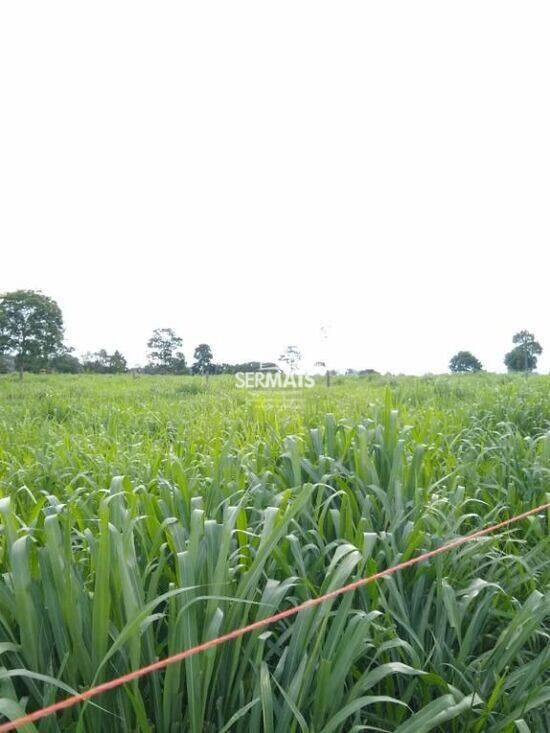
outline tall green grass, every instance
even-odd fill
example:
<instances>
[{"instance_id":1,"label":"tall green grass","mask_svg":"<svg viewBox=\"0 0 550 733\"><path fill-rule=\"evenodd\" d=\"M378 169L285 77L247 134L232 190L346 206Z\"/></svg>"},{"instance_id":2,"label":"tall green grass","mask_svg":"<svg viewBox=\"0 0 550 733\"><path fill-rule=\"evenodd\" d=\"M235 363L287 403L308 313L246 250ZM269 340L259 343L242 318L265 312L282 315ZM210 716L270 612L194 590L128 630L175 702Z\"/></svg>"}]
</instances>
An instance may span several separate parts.
<instances>
[{"instance_id":1,"label":"tall green grass","mask_svg":"<svg viewBox=\"0 0 550 733\"><path fill-rule=\"evenodd\" d=\"M0 714L9 718L261 618L436 547L443 542L547 501L550 490L550 380L481 376L462 378L345 379L328 391L321 385L292 399L236 390L229 379L211 379L208 388L196 379L105 377L36 377L21 384L7 377L0 379L0 657ZM550 586L548 516L536 516L494 536L487 537L201 655L25 729L45 731L300 731L497 732L550 730Z\"/></svg>"}]
</instances>

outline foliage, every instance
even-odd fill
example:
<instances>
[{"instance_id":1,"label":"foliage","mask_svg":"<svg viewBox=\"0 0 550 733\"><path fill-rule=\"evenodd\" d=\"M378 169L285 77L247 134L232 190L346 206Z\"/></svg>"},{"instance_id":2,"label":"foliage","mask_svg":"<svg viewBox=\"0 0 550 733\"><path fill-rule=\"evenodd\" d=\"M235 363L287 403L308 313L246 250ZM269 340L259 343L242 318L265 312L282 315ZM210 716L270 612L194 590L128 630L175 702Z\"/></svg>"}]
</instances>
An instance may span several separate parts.
<instances>
[{"instance_id":1,"label":"foliage","mask_svg":"<svg viewBox=\"0 0 550 733\"><path fill-rule=\"evenodd\" d=\"M224 363L211 365L211 373L220 375L223 374L233 374L251 372L263 372L267 371L272 372L281 372L280 368L273 362L250 361L245 363L232 364Z\"/></svg>"},{"instance_id":2,"label":"foliage","mask_svg":"<svg viewBox=\"0 0 550 733\"><path fill-rule=\"evenodd\" d=\"M13 357L8 355L0 355L0 374L6 374L15 371L15 361Z\"/></svg>"},{"instance_id":3,"label":"foliage","mask_svg":"<svg viewBox=\"0 0 550 733\"><path fill-rule=\"evenodd\" d=\"M211 378L208 387L191 377L114 376L106 381L92 375L31 375L24 386L9 376L0 378L0 643L2 659L0 713L11 717L288 607L547 501L550 484L550 378L479 375L433 378L341 377L329 391L321 382L312 389L266 395L237 390L230 377ZM550 545L547 513L411 568L374 584L106 694L27 729L46 732L157 731L275 731L343 732L375 729L404 733L501 733L550 730Z\"/></svg>"},{"instance_id":4,"label":"foliage","mask_svg":"<svg viewBox=\"0 0 550 733\"><path fill-rule=\"evenodd\" d=\"M69 373L75 374L81 372L83 368L78 358L72 354L69 350L65 350L51 358L48 365L51 370L55 372L68 374Z\"/></svg>"},{"instance_id":5,"label":"foliage","mask_svg":"<svg viewBox=\"0 0 550 733\"><path fill-rule=\"evenodd\" d=\"M212 372L212 364L213 356L212 351L209 345L204 343L197 346L194 352L194 357L195 361L192 367L192 372L195 374L208 374Z\"/></svg>"},{"instance_id":6,"label":"foliage","mask_svg":"<svg viewBox=\"0 0 550 733\"><path fill-rule=\"evenodd\" d=\"M450 371L454 373L476 372L482 370L482 364L470 351L460 351L452 357L449 364Z\"/></svg>"},{"instance_id":7,"label":"foliage","mask_svg":"<svg viewBox=\"0 0 550 733\"><path fill-rule=\"evenodd\" d=\"M18 290L0 296L0 355L10 355L14 357L16 367L22 376L24 370L35 371L46 368L49 360L62 349L63 339L63 320L61 310L55 301L39 292L30 290Z\"/></svg>"},{"instance_id":8,"label":"foliage","mask_svg":"<svg viewBox=\"0 0 550 733\"><path fill-rule=\"evenodd\" d=\"M366 376L375 376L380 375L378 371L371 368L361 369L362 370L357 370L350 368L348 368L345 373L349 376L353 375Z\"/></svg>"},{"instance_id":9,"label":"foliage","mask_svg":"<svg viewBox=\"0 0 550 733\"><path fill-rule=\"evenodd\" d=\"M106 374L112 374L123 373L127 371L127 362L121 351L115 350L111 355L104 349L100 349L99 351L85 354L83 358L83 369L88 372Z\"/></svg>"},{"instance_id":10,"label":"foliage","mask_svg":"<svg viewBox=\"0 0 550 733\"><path fill-rule=\"evenodd\" d=\"M123 355L119 350L115 350L110 356L109 361L109 373L122 373L127 371L127 363L126 359Z\"/></svg>"},{"instance_id":11,"label":"foliage","mask_svg":"<svg viewBox=\"0 0 550 733\"><path fill-rule=\"evenodd\" d=\"M162 373L183 374L187 373L187 369L185 357L181 349L183 341L171 328L156 328L153 333L147 344L149 351L149 363L146 370L152 373Z\"/></svg>"},{"instance_id":12,"label":"foliage","mask_svg":"<svg viewBox=\"0 0 550 733\"><path fill-rule=\"evenodd\" d=\"M286 364L292 374L298 370L302 360L302 355L298 347L294 345L290 345L284 351L279 358L279 362L280 361Z\"/></svg>"},{"instance_id":13,"label":"foliage","mask_svg":"<svg viewBox=\"0 0 550 733\"><path fill-rule=\"evenodd\" d=\"M518 345L505 355L504 363L510 372L530 372L536 369L537 365L537 356L541 354L543 350L541 345L535 339L533 334L525 330L515 333L513 339L513 343Z\"/></svg>"}]
</instances>

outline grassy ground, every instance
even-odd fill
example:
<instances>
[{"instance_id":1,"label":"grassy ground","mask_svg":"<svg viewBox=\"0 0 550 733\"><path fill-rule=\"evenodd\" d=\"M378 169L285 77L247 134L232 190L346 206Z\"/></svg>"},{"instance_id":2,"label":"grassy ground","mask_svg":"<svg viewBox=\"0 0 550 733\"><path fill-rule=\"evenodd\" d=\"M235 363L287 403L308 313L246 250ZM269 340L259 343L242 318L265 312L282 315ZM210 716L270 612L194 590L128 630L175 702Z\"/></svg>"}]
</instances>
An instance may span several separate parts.
<instances>
[{"instance_id":1,"label":"grassy ground","mask_svg":"<svg viewBox=\"0 0 550 733\"><path fill-rule=\"evenodd\" d=\"M550 378L494 376L419 378L339 378L329 391L322 385L296 393L237 390L231 378L176 378L172 377L47 376L0 377L0 713L8 718L270 614L548 500L550 489ZM550 588L548 516L537 516L509 530L464 547L191 660L37 725L40 731L324 731L534 731L550 730Z\"/></svg>"}]
</instances>

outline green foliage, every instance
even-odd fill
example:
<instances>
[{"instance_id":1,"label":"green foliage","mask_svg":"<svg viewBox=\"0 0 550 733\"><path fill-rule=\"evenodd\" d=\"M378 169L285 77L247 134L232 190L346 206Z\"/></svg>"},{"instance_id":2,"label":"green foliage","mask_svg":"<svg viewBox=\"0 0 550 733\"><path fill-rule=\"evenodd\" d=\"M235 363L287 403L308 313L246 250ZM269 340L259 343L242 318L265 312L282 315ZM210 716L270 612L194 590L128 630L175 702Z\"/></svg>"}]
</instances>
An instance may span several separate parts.
<instances>
[{"instance_id":1,"label":"green foliage","mask_svg":"<svg viewBox=\"0 0 550 733\"><path fill-rule=\"evenodd\" d=\"M7 374L15 370L15 361L13 357L5 355L4 356L0 355L0 374Z\"/></svg>"},{"instance_id":2,"label":"green foliage","mask_svg":"<svg viewBox=\"0 0 550 733\"><path fill-rule=\"evenodd\" d=\"M151 373L184 374L188 372L184 354L180 351L183 341L171 328L159 328L154 330L153 334L147 344L149 351L149 363L146 369Z\"/></svg>"},{"instance_id":3,"label":"green foliage","mask_svg":"<svg viewBox=\"0 0 550 733\"><path fill-rule=\"evenodd\" d=\"M120 351L116 350L111 355L104 349L100 349L98 352L85 354L83 361L83 367L84 371L88 372L106 374L115 374L127 372L127 361Z\"/></svg>"},{"instance_id":4,"label":"green foliage","mask_svg":"<svg viewBox=\"0 0 550 733\"><path fill-rule=\"evenodd\" d=\"M195 374L209 374L212 370L212 362L213 356L211 348L208 344L199 344L194 351L194 357L195 361L192 367L192 372Z\"/></svg>"},{"instance_id":5,"label":"green foliage","mask_svg":"<svg viewBox=\"0 0 550 733\"><path fill-rule=\"evenodd\" d=\"M543 350L540 344L535 339L534 335L524 329L513 336L513 343L518 345L505 355L504 363L510 372L530 372L536 369L537 365L537 356L541 354Z\"/></svg>"},{"instance_id":6,"label":"green foliage","mask_svg":"<svg viewBox=\"0 0 550 733\"><path fill-rule=\"evenodd\" d=\"M4 294L0 298L0 355L10 355L14 357L16 369L22 374L25 370L38 371L47 367L50 358L62 350L63 340L63 320L61 310L55 301L39 292L30 290L20 290Z\"/></svg>"},{"instance_id":7,"label":"green foliage","mask_svg":"<svg viewBox=\"0 0 550 733\"><path fill-rule=\"evenodd\" d=\"M230 374L265 371L276 372L281 372L281 369L273 362L250 361L245 363L231 364L226 363L218 364L211 364L212 374Z\"/></svg>"},{"instance_id":8,"label":"green foliage","mask_svg":"<svg viewBox=\"0 0 550 733\"><path fill-rule=\"evenodd\" d=\"M127 363L126 359L123 355L119 350L116 350L110 355L108 368L110 373L123 373L127 371Z\"/></svg>"},{"instance_id":9,"label":"green foliage","mask_svg":"<svg viewBox=\"0 0 550 733\"><path fill-rule=\"evenodd\" d=\"M70 374L76 374L82 371L82 365L77 357L76 357L68 351L64 351L50 359L48 365L51 370L58 373Z\"/></svg>"},{"instance_id":10,"label":"green foliage","mask_svg":"<svg viewBox=\"0 0 550 733\"><path fill-rule=\"evenodd\" d=\"M31 375L24 386L9 376L0 378L0 621L0 714L11 717L263 617L438 546L449 540L547 501L550 487L550 379L479 375L432 378L349 377L327 391L321 382L311 389L266 395L238 391L230 377L213 377L206 386L190 377L113 376L109 381L88 375ZM550 578L548 514L541 515L174 666L39 723L35 728L45 733L110 731L343 732L370 729L400 732L485 733L550 730Z\"/></svg>"},{"instance_id":11,"label":"green foliage","mask_svg":"<svg viewBox=\"0 0 550 733\"><path fill-rule=\"evenodd\" d=\"M454 355L450 361L449 366L450 371L454 373L459 373L476 372L482 370L482 364L470 351L461 351Z\"/></svg>"}]
</instances>

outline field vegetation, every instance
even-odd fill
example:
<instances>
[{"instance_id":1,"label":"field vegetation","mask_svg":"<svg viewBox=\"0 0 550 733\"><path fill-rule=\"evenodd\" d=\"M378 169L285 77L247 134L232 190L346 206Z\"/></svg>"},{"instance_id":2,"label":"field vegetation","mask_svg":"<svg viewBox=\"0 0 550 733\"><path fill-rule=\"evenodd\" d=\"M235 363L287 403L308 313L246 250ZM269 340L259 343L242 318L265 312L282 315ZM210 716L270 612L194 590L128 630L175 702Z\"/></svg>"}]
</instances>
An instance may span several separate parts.
<instances>
[{"instance_id":1,"label":"field vegetation","mask_svg":"<svg viewBox=\"0 0 550 733\"><path fill-rule=\"evenodd\" d=\"M337 377L329 390L321 382L312 389L275 391L237 389L232 377L38 375L0 376L0 713L6 720L288 607L550 500L550 377L474 374L431 378ZM28 731L276 732L326 733L371 730L399 732L541 733L550 730L550 551L547 512L514 526L186 661L24 729Z\"/></svg>"}]
</instances>

